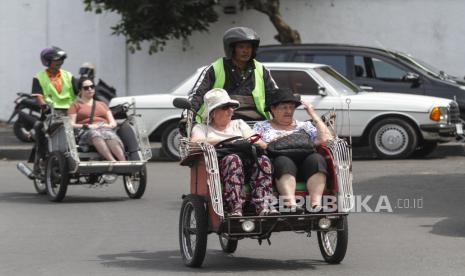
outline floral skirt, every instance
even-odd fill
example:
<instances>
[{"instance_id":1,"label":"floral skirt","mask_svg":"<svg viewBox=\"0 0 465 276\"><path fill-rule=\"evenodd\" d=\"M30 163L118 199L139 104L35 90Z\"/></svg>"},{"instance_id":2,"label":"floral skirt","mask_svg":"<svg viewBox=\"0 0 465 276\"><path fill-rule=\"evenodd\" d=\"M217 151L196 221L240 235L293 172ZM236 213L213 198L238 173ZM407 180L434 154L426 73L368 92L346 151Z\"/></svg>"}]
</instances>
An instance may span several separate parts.
<instances>
[{"instance_id":1,"label":"floral skirt","mask_svg":"<svg viewBox=\"0 0 465 276\"><path fill-rule=\"evenodd\" d=\"M272 167L270 159L264 155L258 157L258 162L255 162L251 168L244 168L242 161L237 154L230 154L221 159L219 163L221 179L224 185L223 196L227 208L232 212L237 211L241 211L245 200L244 186L246 179L245 175L248 169L251 170L250 182L252 190L251 196L251 200L259 210L265 209L269 207L268 205L272 195L272 177L271 175Z\"/></svg>"},{"instance_id":2,"label":"floral skirt","mask_svg":"<svg viewBox=\"0 0 465 276\"><path fill-rule=\"evenodd\" d=\"M95 129L87 129L82 135L79 140L79 145L92 145L92 139L96 138L100 138L104 140L114 140L118 142L123 149L124 149L124 145L119 137L113 129L105 128L99 128Z\"/></svg>"}]
</instances>

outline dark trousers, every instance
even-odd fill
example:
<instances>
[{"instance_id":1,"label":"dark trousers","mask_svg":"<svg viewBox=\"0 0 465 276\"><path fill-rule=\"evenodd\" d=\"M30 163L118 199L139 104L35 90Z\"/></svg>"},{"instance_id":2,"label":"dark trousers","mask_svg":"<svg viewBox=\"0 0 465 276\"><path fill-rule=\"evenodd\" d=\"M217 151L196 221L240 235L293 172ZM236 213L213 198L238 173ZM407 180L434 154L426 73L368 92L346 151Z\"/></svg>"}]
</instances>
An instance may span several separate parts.
<instances>
[{"instance_id":1,"label":"dark trousers","mask_svg":"<svg viewBox=\"0 0 465 276\"><path fill-rule=\"evenodd\" d=\"M284 156L279 156L273 159L274 174L274 178L277 179L281 178L282 175L286 174L290 174L296 177L296 181L307 181L310 177L316 173L321 172L327 175L327 166L326 162L324 158L321 154L315 152L299 160L294 160L288 157Z\"/></svg>"}]
</instances>

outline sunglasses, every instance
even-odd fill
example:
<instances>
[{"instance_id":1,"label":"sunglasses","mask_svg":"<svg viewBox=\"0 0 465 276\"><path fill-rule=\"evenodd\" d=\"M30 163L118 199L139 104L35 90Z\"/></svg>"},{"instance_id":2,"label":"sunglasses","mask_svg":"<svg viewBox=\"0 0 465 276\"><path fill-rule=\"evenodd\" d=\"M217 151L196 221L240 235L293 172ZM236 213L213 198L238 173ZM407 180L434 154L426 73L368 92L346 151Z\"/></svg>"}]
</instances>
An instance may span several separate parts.
<instances>
[{"instance_id":1,"label":"sunglasses","mask_svg":"<svg viewBox=\"0 0 465 276\"><path fill-rule=\"evenodd\" d=\"M88 86L82 86L82 89L86 91L87 90L91 90L95 88L95 86L94 85L90 85Z\"/></svg>"}]
</instances>

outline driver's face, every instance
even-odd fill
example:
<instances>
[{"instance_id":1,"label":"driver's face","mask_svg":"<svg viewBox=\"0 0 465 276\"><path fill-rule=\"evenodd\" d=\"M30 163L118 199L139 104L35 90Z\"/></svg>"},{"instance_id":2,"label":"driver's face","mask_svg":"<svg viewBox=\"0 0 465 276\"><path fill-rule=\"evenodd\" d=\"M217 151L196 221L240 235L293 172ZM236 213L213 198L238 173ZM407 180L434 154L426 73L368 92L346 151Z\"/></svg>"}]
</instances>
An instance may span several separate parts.
<instances>
[{"instance_id":1,"label":"driver's face","mask_svg":"<svg viewBox=\"0 0 465 276\"><path fill-rule=\"evenodd\" d=\"M253 50L253 47L251 42L239 42L234 45L233 59L235 59L237 61L243 62L247 62L251 59Z\"/></svg>"},{"instance_id":2,"label":"driver's face","mask_svg":"<svg viewBox=\"0 0 465 276\"><path fill-rule=\"evenodd\" d=\"M48 66L52 69L58 69L56 70L60 69L64 62L64 59L60 59L58 60L53 60L50 62L50 66Z\"/></svg>"}]
</instances>

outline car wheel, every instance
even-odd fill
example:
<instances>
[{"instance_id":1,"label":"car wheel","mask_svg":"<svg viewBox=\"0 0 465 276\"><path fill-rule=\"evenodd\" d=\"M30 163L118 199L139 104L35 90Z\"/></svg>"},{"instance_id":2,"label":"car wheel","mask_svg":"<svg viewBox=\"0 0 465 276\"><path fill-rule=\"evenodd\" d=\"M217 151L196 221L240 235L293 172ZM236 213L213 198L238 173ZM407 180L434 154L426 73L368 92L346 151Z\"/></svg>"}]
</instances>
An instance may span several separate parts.
<instances>
[{"instance_id":1,"label":"car wheel","mask_svg":"<svg viewBox=\"0 0 465 276\"><path fill-rule=\"evenodd\" d=\"M200 267L202 264L205 257L208 237L208 219L204 201L200 196L191 194L185 197L182 204L179 225L179 239L181 254L185 265L189 267Z\"/></svg>"},{"instance_id":2,"label":"car wheel","mask_svg":"<svg viewBox=\"0 0 465 276\"><path fill-rule=\"evenodd\" d=\"M321 254L326 262L332 264L337 264L341 262L344 258L346 254L348 242L348 226L347 217L345 216L341 218L343 225L343 230L335 231L318 231L317 234L318 242Z\"/></svg>"},{"instance_id":3,"label":"car wheel","mask_svg":"<svg viewBox=\"0 0 465 276\"><path fill-rule=\"evenodd\" d=\"M179 149L181 135L180 135L178 127L178 122L173 122L168 125L165 129L162 134L162 147L164 152L166 156L173 160L180 160L180 156Z\"/></svg>"},{"instance_id":4,"label":"car wheel","mask_svg":"<svg viewBox=\"0 0 465 276\"><path fill-rule=\"evenodd\" d=\"M376 123L372 128L369 135L370 146L375 153L382 159L389 159L406 158L410 156L417 146L418 142L418 138L415 130L409 123L402 119L396 118L385 118Z\"/></svg>"},{"instance_id":5,"label":"car wheel","mask_svg":"<svg viewBox=\"0 0 465 276\"><path fill-rule=\"evenodd\" d=\"M414 157L425 157L432 153L437 147L438 146L438 142L436 141L424 141L420 147L415 150L412 155Z\"/></svg>"}]
</instances>

